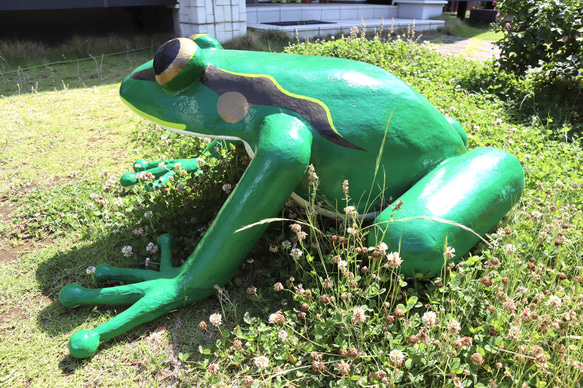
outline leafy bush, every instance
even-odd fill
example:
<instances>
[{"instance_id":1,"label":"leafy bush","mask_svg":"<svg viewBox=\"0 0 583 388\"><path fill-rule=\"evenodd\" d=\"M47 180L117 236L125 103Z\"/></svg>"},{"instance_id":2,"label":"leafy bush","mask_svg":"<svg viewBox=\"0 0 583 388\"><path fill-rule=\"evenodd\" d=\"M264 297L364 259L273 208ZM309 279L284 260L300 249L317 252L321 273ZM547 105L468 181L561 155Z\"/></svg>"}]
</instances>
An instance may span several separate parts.
<instances>
[{"instance_id":1,"label":"leafy bush","mask_svg":"<svg viewBox=\"0 0 583 388\"><path fill-rule=\"evenodd\" d=\"M502 28L506 28L509 32L497 43L501 49L500 65L504 70L520 74L525 74L532 68L540 68L544 75L571 78L583 77L583 0L566 0L562 1L548 0L504 0L500 6L500 10L503 15L511 18L511 22L506 22Z\"/></svg>"}]
</instances>

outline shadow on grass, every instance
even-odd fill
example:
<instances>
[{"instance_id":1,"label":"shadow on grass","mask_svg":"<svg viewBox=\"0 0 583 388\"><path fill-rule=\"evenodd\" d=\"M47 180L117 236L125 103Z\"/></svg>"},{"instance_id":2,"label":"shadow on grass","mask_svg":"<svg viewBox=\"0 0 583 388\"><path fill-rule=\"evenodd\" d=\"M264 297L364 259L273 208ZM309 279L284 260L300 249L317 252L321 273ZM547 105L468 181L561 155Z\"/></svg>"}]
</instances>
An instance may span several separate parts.
<instances>
[{"instance_id":1,"label":"shadow on grass","mask_svg":"<svg viewBox=\"0 0 583 388\"><path fill-rule=\"evenodd\" d=\"M86 273L87 267L106 263L122 267L131 267L131 263L120 258L111 257L110 253L114 251L119 252L123 242L118 234L111 234L78 247L73 247L67 251L61 251L38 264L36 271L36 278L40 291L46 296L52 299L53 303L45 307L37 317L37 326L51 337L69 336L82 329L92 329L114 317L130 306L123 305L90 305L68 308L62 306L58 300L58 293L68 283L77 283L88 288L95 288L119 285L117 284L95 284L91 276ZM156 319L138 326L108 341L102 342L97 353L104 353L109 357L121 353L125 354L119 362L130 364L140 364L144 361L153 358L172 356L175 361L181 359L181 353L188 355L189 361L199 360L213 355L199 352L199 347L209 348L221 337L220 333L209 325L208 332L198 329L198 322L207 321L211 313L220 312L225 320L223 330L228 334L242 319L242 315L248 308L244 305L236 304L242 309L231 312L227 307L223 308L215 295L168 313ZM64 375L68 375L85 366L85 361L74 358L68 354L64 354L59 366ZM160 345L154 334L162 330L168 335L168 344ZM244 288L235 287L231 299L236 301L242 298ZM239 280L249 277L253 272L246 268L238 273Z\"/></svg>"}]
</instances>

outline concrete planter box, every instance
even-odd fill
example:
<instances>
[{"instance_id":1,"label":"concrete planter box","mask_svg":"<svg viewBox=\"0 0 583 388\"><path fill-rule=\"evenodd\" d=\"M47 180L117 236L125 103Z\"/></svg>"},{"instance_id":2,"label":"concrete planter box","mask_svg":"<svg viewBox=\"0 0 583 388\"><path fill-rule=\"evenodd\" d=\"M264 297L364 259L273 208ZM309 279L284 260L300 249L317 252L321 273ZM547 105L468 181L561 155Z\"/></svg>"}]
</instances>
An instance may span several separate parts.
<instances>
[{"instance_id":1,"label":"concrete planter box","mask_svg":"<svg viewBox=\"0 0 583 388\"><path fill-rule=\"evenodd\" d=\"M428 19L432 17L440 16L442 13L443 7L448 1L432 0L402 0L395 3L399 6L398 16L399 18Z\"/></svg>"}]
</instances>

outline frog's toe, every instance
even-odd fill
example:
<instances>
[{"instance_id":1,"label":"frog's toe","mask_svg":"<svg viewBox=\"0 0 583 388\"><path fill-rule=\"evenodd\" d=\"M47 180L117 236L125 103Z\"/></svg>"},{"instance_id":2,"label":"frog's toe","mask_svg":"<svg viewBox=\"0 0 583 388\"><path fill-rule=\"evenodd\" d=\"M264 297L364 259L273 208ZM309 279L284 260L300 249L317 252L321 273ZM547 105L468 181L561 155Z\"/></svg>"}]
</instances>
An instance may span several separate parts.
<instances>
[{"instance_id":1,"label":"frog's toe","mask_svg":"<svg viewBox=\"0 0 583 388\"><path fill-rule=\"evenodd\" d=\"M158 237L157 241L160 248L161 255L159 271L148 269L122 268L117 267L107 264L102 264L96 267L94 277L97 282L102 283L110 281L120 281L128 283L134 283L163 278L173 278L179 271L181 267L174 267L172 259L172 247L174 243L173 237L168 234L163 234Z\"/></svg>"},{"instance_id":2,"label":"frog's toe","mask_svg":"<svg viewBox=\"0 0 583 388\"><path fill-rule=\"evenodd\" d=\"M167 171L161 175L156 175L157 179L150 181L145 184L146 189L149 190L159 190L165 185L174 180L176 173L175 171Z\"/></svg>"},{"instance_id":3,"label":"frog's toe","mask_svg":"<svg viewBox=\"0 0 583 388\"><path fill-rule=\"evenodd\" d=\"M138 180L137 175L138 174L129 172L124 174L123 174L121 178L120 179L120 184L125 187L128 187L134 185L139 182L139 178Z\"/></svg>"},{"instance_id":4,"label":"frog's toe","mask_svg":"<svg viewBox=\"0 0 583 388\"><path fill-rule=\"evenodd\" d=\"M144 181L144 185L147 190L158 189L174 180L178 172L182 173L185 172L200 172L198 164L195 159L177 159L151 162L141 159L135 162L133 167L134 171L126 173L121 177L120 182L124 188Z\"/></svg>"},{"instance_id":5,"label":"frog's toe","mask_svg":"<svg viewBox=\"0 0 583 388\"><path fill-rule=\"evenodd\" d=\"M69 350L71 355L75 358L81 359L90 357L95 354L100 344L100 336L98 332L86 330L82 330L77 332L70 338L69 345Z\"/></svg>"},{"instance_id":6,"label":"frog's toe","mask_svg":"<svg viewBox=\"0 0 583 388\"><path fill-rule=\"evenodd\" d=\"M151 287L151 281L141 283L96 289L89 289L75 283L69 284L62 289L59 294L59 300L62 305L70 308L82 305L108 304L117 305L133 303L143 297Z\"/></svg>"},{"instance_id":7,"label":"frog's toe","mask_svg":"<svg viewBox=\"0 0 583 388\"><path fill-rule=\"evenodd\" d=\"M136 161L133 166L134 172L141 172L146 170L150 168L150 163L145 160L141 159L140 159Z\"/></svg>"}]
</instances>

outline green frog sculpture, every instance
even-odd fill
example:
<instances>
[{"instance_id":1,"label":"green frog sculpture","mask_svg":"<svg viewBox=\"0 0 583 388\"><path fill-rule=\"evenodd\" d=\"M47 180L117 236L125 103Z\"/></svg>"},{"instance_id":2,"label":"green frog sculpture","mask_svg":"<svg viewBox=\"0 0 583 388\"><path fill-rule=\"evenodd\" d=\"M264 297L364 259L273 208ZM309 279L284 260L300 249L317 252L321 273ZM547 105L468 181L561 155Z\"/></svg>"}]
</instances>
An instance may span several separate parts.
<instances>
[{"instance_id":1,"label":"green frog sculpture","mask_svg":"<svg viewBox=\"0 0 583 388\"><path fill-rule=\"evenodd\" d=\"M241 179L224 204L200 243L181 267L173 267L171 255L172 236L162 235L158 240L161 250L161 270L118 268L105 264L98 266L94 275L97 281L123 281L124 285L100 289L87 289L77 284L69 284L59 293L60 302L68 308L83 304L125 304L131 306L109 321L91 330L82 330L74 334L69 343L70 354L77 358L91 357L101 343L171 311L207 297L231 279L247 254L268 227L260 221L277 215L290 197L301 201L309 196L308 167L312 164L319 178L317 194L324 214L333 215L346 204L343 183L348 182L356 211L365 214L378 210L382 201L403 204L396 213L392 207L368 216L374 223L368 238L369 247L385 242L392 250L399 250L402 261L400 271L408 276L430 276L438 273L448 262L466 254L482 236L494 227L519 199L525 186L523 169L515 157L500 149L480 148L466 151L467 137L459 122L444 116L419 93L388 72L372 65L343 59L270 53L223 50L215 39L207 35L174 39L160 46L153 60L139 67L123 81L120 91L122 100L140 115L172 131L184 134L242 142L252 159ZM172 175L173 160L160 170L158 162L137 164L137 172L152 172L158 179L155 184L164 184ZM193 172L199 170L195 160L180 160L181 167ZM122 184L129 185L139 181L136 173L129 173L122 177ZM446 246L455 249L456 258L443 254Z\"/></svg>"}]
</instances>

